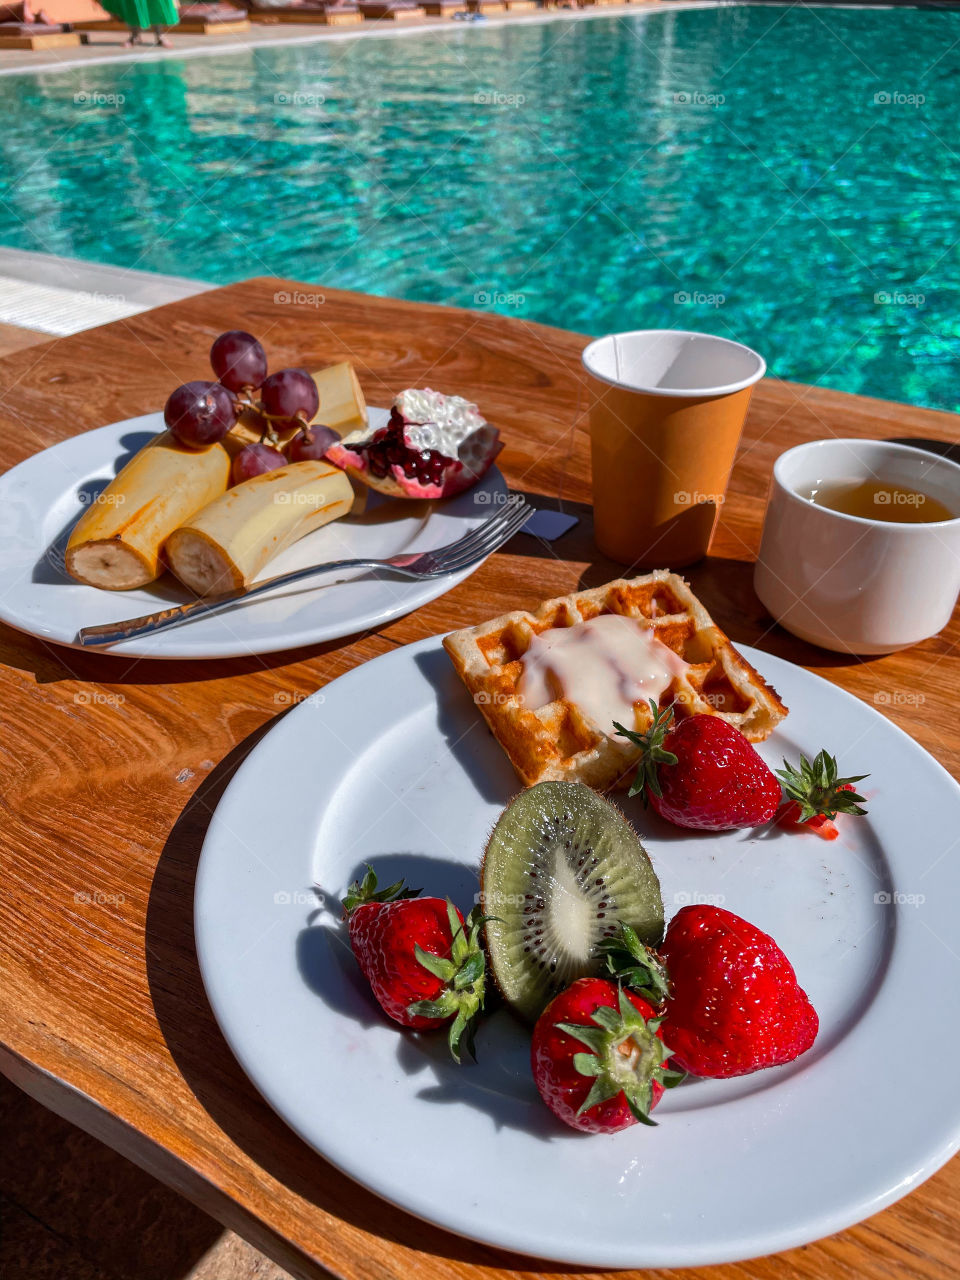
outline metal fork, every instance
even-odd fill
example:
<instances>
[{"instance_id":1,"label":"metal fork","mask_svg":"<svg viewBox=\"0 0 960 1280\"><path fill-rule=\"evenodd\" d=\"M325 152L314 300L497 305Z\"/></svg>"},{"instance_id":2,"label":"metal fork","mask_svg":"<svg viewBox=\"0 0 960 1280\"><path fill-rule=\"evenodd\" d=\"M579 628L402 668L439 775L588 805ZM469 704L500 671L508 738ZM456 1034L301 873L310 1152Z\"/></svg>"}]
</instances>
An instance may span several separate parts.
<instances>
[{"instance_id":1,"label":"metal fork","mask_svg":"<svg viewBox=\"0 0 960 1280\"><path fill-rule=\"evenodd\" d=\"M380 560L368 559L341 560L299 569L211 599L201 598L189 603L119 622L84 627L77 634L78 644L89 648L104 647L129 639L153 634L181 624L191 619L223 612L239 602L249 600L273 590L331 572L364 568L382 571L417 580L438 578L470 568L494 552L524 526L534 510L523 498L510 494L500 512L453 543L430 551L402 554Z\"/></svg>"}]
</instances>

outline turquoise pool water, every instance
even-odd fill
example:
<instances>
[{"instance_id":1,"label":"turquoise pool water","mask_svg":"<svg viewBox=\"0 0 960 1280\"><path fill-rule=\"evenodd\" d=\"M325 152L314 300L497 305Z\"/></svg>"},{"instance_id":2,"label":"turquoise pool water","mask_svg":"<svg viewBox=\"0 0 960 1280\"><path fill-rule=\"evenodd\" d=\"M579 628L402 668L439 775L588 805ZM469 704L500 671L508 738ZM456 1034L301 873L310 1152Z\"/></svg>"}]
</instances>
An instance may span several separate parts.
<instances>
[{"instance_id":1,"label":"turquoise pool water","mask_svg":"<svg viewBox=\"0 0 960 1280\"><path fill-rule=\"evenodd\" d=\"M960 409L960 331L957 242L960 238L960 13L734 7L350 40L162 62L135 62L0 79L2 177L0 243L224 283L264 272L383 294L497 310L591 333L629 327L701 328L754 344L779 376L938 407Z\"/></svg>"}]
</instances>

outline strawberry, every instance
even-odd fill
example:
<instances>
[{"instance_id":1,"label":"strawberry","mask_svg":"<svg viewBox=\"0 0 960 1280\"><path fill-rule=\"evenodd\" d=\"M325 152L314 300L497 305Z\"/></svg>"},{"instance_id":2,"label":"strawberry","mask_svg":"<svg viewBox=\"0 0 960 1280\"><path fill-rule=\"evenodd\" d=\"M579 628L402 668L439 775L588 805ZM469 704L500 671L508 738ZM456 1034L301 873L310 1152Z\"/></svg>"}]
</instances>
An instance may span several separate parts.
<instances>
[{"instance_id":1,"label":"strawberry","mask_svg":"<svg viewBox=\"0 0 960 1280\"><path fill-rule=\"evenodd\" d=\"M793 767L784 759L784 768L776 772L783 781L783 787L787 802L777 816L777 824L782 827L812 831L829 840L836 839L839 833L833 820L838 814L865 815L864 797L856 791L855 784L870 775L857 775L844 778L838 777L837 759L822 749L816 756L812 764L801 754L799 768Z\"/></svg>"},{"instance_id":2,"label":"strawberry","mask_svg":"<svg viewBox=\"0 0 960 1280\"><path fill-rule=\"evenodd\" d=\"M819 1018L804 991L798 985L794 969L773 938L728 910L708 904L683 907L672 920L658 953L668 969L669 991L661 1028L673 1051L672 1064L700 1077L732 1077L792 1061L812 1046L819 1028Z\"/></svg>"},{"instance_id":3,"label":"strawberry","mask_svg":"<svg viewBox=\"0 0 960 1280\"><path fill-rule=\"evenodd\" d=\"M679 1082L682 1074L663 1067L671 1052L663 1042L653 1008L644 998L605 978L580 978L554 998L541 1015L532 1034L531 1061L534 1079L543 1100L556 1116L575 1129L595 1133L613 1133L639 1122L652 1125L649 1115L667 1087Z\"/></svg>"},{"instance_id":4,"label":"strawberry","mask_svg":"<svg viewBox=\"0 0 960 1280\"><path fill-rule=\"evenodd\" d=\"M382 1008L391 1018L405 1026L426 1030L449 1024L448 1042L453 1057L459 1064L462 1046L473 1056L473 1039L484 1000L485 962L478 935L485 919L476 907L467 921L449 900L417 897L418 892L404 889L402 881L378 891L376 875L369 866L363 880L352 884L343 902L351 946L361 968Z\"/></svg>"},{"instance_id":5,"label":"strawberry","mask_svg":"<svg viewBox=\"0 0 960 1280\"><path fill-rule=\"evenodd\" d=\"M742 733L717 715L695 714L671 727L674 717L673 707L660 710L652 700L653 722L647 733L639 734L615 723L616 731L643 749L630 795L641 794L662 817L680 827L714 831L753 827L766 823L774 816L781 801L781 787L776 777Z\"/></svg>"}]
</instances>

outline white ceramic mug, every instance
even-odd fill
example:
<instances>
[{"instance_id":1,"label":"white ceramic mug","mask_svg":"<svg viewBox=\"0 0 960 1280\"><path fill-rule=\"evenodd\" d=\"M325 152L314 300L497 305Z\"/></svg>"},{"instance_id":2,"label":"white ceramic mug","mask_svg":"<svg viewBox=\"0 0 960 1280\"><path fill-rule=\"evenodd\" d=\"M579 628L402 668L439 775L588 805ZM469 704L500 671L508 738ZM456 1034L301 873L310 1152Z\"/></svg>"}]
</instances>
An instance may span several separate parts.
<instances>
[{"instance_id":1,"label":"white ceramic mug","mask_svg":"<svg viewBox=\"0 0 960 1280\"><path fill-rule=\"evenodd\" d=\"M857 654L881 654L905 648L939 632L948 623L960 592L960 518L924 523L896 523L853 516L818 505L804 495L821 482L871 481L919 491L960 514L960 466L924 449L879 441L829 438L796 446L777 458L754 579L755 589L762 603L780 624L801 638L828 649Z\"/></svg>"}]
</instances>

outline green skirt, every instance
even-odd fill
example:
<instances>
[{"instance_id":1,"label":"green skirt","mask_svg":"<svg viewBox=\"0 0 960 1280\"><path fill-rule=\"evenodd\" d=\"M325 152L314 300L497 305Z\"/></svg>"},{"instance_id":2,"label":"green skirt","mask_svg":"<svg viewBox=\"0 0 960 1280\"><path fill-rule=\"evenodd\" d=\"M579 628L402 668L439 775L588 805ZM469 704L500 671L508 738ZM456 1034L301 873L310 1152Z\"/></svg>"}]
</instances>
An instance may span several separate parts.
<instances>
[{"instance_id":1,"label":"green skirt","mask_svg":"<svg viewBox=\"0 0 960 1280\"><path fill-rule=\"evenodd\" d=\"M174 0L106 0L103 6L110 14L130 26L144 29L155 26L172 26L178 24L178 13Z\"/></svg>"}]
</instances>

